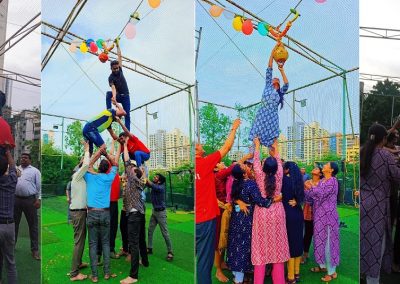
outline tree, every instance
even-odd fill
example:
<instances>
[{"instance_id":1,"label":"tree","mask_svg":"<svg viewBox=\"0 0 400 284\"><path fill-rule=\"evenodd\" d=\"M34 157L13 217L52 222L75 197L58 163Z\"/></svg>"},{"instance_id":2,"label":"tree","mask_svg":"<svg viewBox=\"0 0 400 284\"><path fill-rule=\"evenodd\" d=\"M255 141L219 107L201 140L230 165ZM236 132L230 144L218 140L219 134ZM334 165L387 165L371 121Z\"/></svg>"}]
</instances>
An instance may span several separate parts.
<instances>
[{"instance_id":1,"label":"tree","mask_svg":"<svg viewBox=\"0 0 400 284\"><path fill-rule=\"evenodd\" d=\"M400 84L388 80L380 81L374 85L371 92L360 97L361 115L361 132L360 136L361 144L365 141L368 131L368 129L373 123L377 122L383 125L388 128L392 126L391 124L393 118L391 117L392 111L392 107L396 112L396 110L400 109ZM392 106L393 100L391 96L395 96L394 105ZM393 115L396 116L400 114L394 112Z\"/></svg>"},{"instance_id":2,"label":"tree","mask_svg":"<svg viewBox=\"0 0 400 284\"><path fill-rule=\"evenodd\" d=\"M261 104L258 104L254 106L246 108L242 109L244 108L240 104L236 104L235 107L238 111L239 112L239 116L242 122L239 133L240 137L240 141L241 146L244 145L253 145L253 141L249 141L248 139L253 121L254 121L258 110L261 106Z\"/></svg>"},{"instance_id":3,"label":"tree","mask_svg":"<svg viewBox=\"0 0 400 284\"><path fill-rule=\"evenodd\" d=\"M199 117L200 121L200 130L202 143L204 144L204 149L206 153L210 153L215 151L219 149L223 144L226 139L230 129L232 122L231 118L224 114L218 112L218 109L213 104L208 104L200 108L200 113Z\"/></svg>"},{"instance_id":4,"label":"tree","mask_svg":"<svg viewBox=\"0 0 400 284\"><path fill-rule=\"evenodd\" d=\"M28 140L24 142L24 145L28 147L29 148L29 152L32 158L32 165L40 170L41 170L40 155L40 140Z\"/></svg>"},{"instance_id":5,"label":"tree","mask_svg":"<svg viewBox=\"0 0 400 284\"><path fill-rule=\"evenodd\" d=\"M81 122L78 120L67 126L67 131L65 139L66 146L70 149L71 149L73 154L77 156L82 156L84 151L81 142L82 138L83 140L82 131L82 126Z\"/></svg>"}]
</instances>

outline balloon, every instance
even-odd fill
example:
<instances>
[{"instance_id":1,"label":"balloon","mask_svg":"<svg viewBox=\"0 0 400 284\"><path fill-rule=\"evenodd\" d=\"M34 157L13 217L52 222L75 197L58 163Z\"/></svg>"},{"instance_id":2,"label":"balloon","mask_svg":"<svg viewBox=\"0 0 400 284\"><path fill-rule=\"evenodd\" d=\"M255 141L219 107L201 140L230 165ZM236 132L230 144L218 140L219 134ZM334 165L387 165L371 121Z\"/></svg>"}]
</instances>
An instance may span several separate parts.
<instances>
[{"instance_id":1,"label":"balloon","mask_svg":"<svg viewBox=\"0 0 400 284\"><path fill-rule=\"evenodd\" d=\"M103 52L104 53L100 53L98 57L101 62L104 63L108 61L108 56L107 54Z\"/></svg>"},{"instance_id":2,"label":"balloon","mask_svg":"<svg viewBox=\"0 0 400 284\"><path fill-rule=\"evenodd\" d=\"M128 39L133 39L135 37L136 33L136 28L132 23L128 23L125 29L125 34Z\"/></svg>"},{"instance_id":3,"label":"balloon","mask_svg":"<svg viewBox=\"0 0 400 284\"><path fill-rule=\"evenodd\" d=\"M90 43L90 51L94 53L96 53L98 51L98 47L94 41Z\"/></svg>"},{"instance_id":4,"label":"balloon","mask_svg":"<svg viewBox=\"0 0 400 284\"><path fill-rule=\"evenodd\" d=\"M212 5L209 11L211 15L211 16L215 17L219 17L222 13L224 10L223 8L216 5Z\"/></svg>"},{"instance_id":5,"label":"balloon","mask_svg":"<svg viewBox=\"0 0 400 284\"><path fill-rule=\"evenodd\" d=\"M92 39L88 39L87 41L86 39L86 44L89 48L92 41L93 42L95 41Z\"/></svg>"},{"instance_id":6,"label":"balloon","mask_svg":"<svg viewBox=\"0 0 400 284\"><path fill-rule=\"evenodd\" d=\"M249 35L252 34L253 30L253 24L251 20L249 19L248 19L244 21L242 27L242 31L245 35Z\"/></svg>"},{"instance_id":7,"label":"balloon","mask_svg":"<svg viewBox=\"0 0 400 284\"><path fill-rule=\"evenodd\" d=\"M86 53L88 50L88 48L86 42L82 42L82 44L80 46L80 50L82 53Z\"/></svg>"},{"instance_id":8,"label":"balloon","mask_svg":"<svg viewBox=\"0 0 400 284\"><path fill-rule=\"evenodd\" d=\"M96 41L96 46L97 44L98 48L102 48L103 46L104 39L103 41L103 39L99 39Z\"/></svg>"},{"instance_id":9,"label":"balloon","mask_svg":"<svg viewBox=\"0 0 400 284\"><path fill-rule=\"evenodd\" d=\"M71 43L69 49L72 53L75 53L77 49L77 47L75 43Z\"/></svg>"},{"instance_id":10,"label":"balloon","mask_svg":"<svg viewBox=\"0 0 400 284\"><path fill-rule=\"evenodd\" d=\"M150 6L151 7L155 9L156 8L160 5L161 1L162 0L148 0L148 2Z\"/></svg>"},{"instance_id":11,"label":"balloon","mask_svg":"<svg viewBox=\"0 0 400 284\"><path fill-rule=\"evenodd\" d=\"M315 0L315 2L319 3L322 4L320 3L324 3L327 1L325 0Z\"/></svg>"},{"instance_id":12,"label":"balloon","mask_svg":"<svg viewBox=\"0 0 400 284\"><path fill-rule=\"evenodd\" d=\"M242 17L240 16L235 16L235 17L232 23L233 27L236 31L241 31L242 29Z\"/></svg>"},{"instance_id":13,"label":"balloon","mask_svg":"<svg viewBox=\"0 0 400 284\"><path fill-rule=\"evenodd\" d=\"M258 23L257 27L259 34L263 36L267 36L268 32L267 24L263 22L259 22L261 23Z\"/></svg>"}]
</instances>

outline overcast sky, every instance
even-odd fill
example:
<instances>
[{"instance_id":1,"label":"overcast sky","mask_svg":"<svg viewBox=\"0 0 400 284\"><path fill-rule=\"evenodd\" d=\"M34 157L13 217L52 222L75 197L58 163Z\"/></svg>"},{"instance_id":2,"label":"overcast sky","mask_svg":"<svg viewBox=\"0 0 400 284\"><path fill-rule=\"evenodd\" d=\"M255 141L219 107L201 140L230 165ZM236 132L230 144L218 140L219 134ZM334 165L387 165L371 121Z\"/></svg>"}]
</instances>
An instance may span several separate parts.
<instances>
[{"instance_id":1,"label":"overcast sky","mask_svg":"<svg viewBox=\"0 0 400 284\"><path fill-rule=\"evenodd\" d=\"M207 12L196 2L197 28L203 27L199 58L196 75L199 82L199 95L201 99L231 106L236 104L247 105L260 101L265 82L264 75L270 53L276 42L269 38L260 36L256 29L250 37L236 32L232 27L232 13L227 18L223 15L216 19L217 23L230 35L243 52L263 75L262 77L230 41L208 14L209 5L200 2L206 7ZM328 1L320 5L314 1L302 1L298 9L301 16L293 25L288 34L346 70L359 66L358 39L359 32L358 1ZM302 108L296 102L296 111L302 118L296 117L296 121L319 121L323 127L331 132L342 131L342 98L343 86L341 78L336 78L296 92L296 100L307 99L307 107ZM327 77L333 74L312 62L289 50L289 58L285 65L286 73L289 79L290 90ZM255 13L262 11L258 16L275 26L282 22L297 1L273 1L256 0L252 1L241 0L235 1L247 9ZM358 71L347 75L354 129L358 133L358 104L359 84ZM280 112L280 127L286 136L287 126L292 125L292 111L291 107L293 97L290 93L285 98L288 102ZM346 132L351 133L349 112L346 106ZM230 10L240 14L238 8L227 6ZM275 64L274 75L280 75ZM235 116L235 112L225 111L225 113Z\"/></svg>"},{"instance_id":2,"label":"overcast sky","mask_svg":"<svg viewBox=\"0 0 400 284\"><path fill-rule=\"evenodd\" d=\"M194 1L167 0L162 2L160 6L144 17L151 9L145 0L138 11L143 19L136 25L137 33L133 40L128 40L123 33L121 43L122 54L143 64L190 84L194 84ZM75 53L71 53L66 45L61 44L42 73L42 98L43 112L85 119L90 119L106 108L105 101L105 93L110 90L108 83L108 78L110 71L109 63L103 64L95 56L88 54L82 54L79 50ZM107 1L88 1L83 9L71 27L70 31L85 38L102 39L115 38L122 29L130 15L141 1L135 0ZM153 133L158 129L165 129L169 131L176 127L188 134L189 126L188 95L184 91L174 96L149 106L148 113L158 112L158 119L154 120L149 115L149 133ZM124 73L130 90L131 109L173 92L177 89L125 69ZM42 8L43 16L43 21L61 27L73 5L76 1L44 0ZM131 114L132 125L131 129L139 138L144 139L145 127L145 115L144 108ZM47 130L52 128L53 124L61 123L61 119L42 116L42 129ZM42 56L46 52L51 42L49 38L42 36ZM91 80L86 77L79 66L86 71ZM56 141L61 141L59 135ZM72 122L67 119L66 123Z\"/></svg>"},{"instance_id":3,"label":"overcast sky","mask_svg":"<svg viewBox=\"0 0 400 284\"><path fill-rule=\"evenodd\" d=\"M31 76L36 78L40 78L40 51L41 47L40 38L40 26L35 31L31 33L11 49L5 53L5 60L4 69ZM41 0L9 0L8 7L7 32L7 40L12 35L38 13L41 8ZM14 110L30 109L34 106L40 106L40 88L13 81L13 97L11 103ZM34 22L37 23L38 19Z\"/></svg>"},{"instance_id":4,"label":"overcast sky","mask_svg":"<svg viewBox=\"0 0 400 284\"><path fill-rule=\"evenodd\" d=\"M395 40L377 39L361 37L360 40L360 72L370 74L390 76L400 77L400 40ZM363 0L360 9L360 26L379 28L395 29L400 30L399 12L400 8L400 1L396 0L382 0L378 1L372 0ZM370 89L375 82L369 81L365 81L365 86L366 90Z\"/></svg>"}]
</instances>

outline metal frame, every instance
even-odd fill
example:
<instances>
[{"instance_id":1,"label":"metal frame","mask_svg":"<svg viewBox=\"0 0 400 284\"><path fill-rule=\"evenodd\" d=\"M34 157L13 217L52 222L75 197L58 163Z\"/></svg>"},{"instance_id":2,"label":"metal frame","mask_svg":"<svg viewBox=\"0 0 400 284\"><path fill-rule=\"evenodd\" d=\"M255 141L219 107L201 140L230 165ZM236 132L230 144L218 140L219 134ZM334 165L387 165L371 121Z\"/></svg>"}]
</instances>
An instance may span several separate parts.
<instances>
[{"instance_id":1,"label":"metal frame","mask_svg":"<svg viewBox=\"0 0 400 284\"><path fill-rule=\"evenodd\" d=\"M396 29L379 28L371 27L361 27L360 25L360 37L374 38L379 39L400 40L400 30Z\"/></svg>"},{"instance_id":2,"label":"metal frame","mask_svg":"<svg viewBox=\"0 0 400 284\"><path fill-rule=\"evenodd\" d=\"M25 84L37 87L41 87L41 79L30 76L16 72L0 68L0 71L3 73L0 73L0 77L8 79Z\"/></svg>"}]
</instances>

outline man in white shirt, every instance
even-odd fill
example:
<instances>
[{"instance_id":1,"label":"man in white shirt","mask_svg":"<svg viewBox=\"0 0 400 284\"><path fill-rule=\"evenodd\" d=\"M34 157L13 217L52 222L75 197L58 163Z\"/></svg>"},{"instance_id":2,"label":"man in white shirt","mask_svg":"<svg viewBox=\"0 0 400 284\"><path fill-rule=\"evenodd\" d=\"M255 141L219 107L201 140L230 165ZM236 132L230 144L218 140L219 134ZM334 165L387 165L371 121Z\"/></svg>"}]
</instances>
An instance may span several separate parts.
<instances>
[{"instance_id":1,"label":"man in white shirt","mask_svg":"<svg viewBox=\"0 0 400 284\"><path fill-rule=\"evenodd\" d=\"M31 242L32 257L37 260L40 260L39 249L38 218L38 214L37 210L40 209L41 203L41 174L39 170L31 165L31 156L27 153L22 153L20 160L21 165L18 168L21 174L18 178L15 194L14 218L15 220L15 239L17 243L19 226L23 212L24 213L29 227L29 231Z\"/></svg>"}]
</instances>

